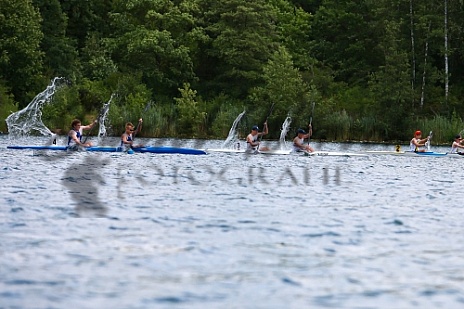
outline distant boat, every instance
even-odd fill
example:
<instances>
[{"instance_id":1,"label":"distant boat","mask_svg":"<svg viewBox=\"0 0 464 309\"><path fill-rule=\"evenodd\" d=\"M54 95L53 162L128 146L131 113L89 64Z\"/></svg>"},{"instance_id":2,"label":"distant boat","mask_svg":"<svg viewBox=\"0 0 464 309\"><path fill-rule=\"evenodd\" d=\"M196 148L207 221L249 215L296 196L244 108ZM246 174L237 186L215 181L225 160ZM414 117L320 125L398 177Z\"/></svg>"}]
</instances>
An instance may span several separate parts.
<instances>
[{"instance_id":1,"label":"distant boat","mask_svg":"<svg viewBox=\"0 0 464 309\"><path fill-rule=\"evenodd\" d=\"M449 155L452 156L456 154L453 154L447 153L428 151L423 152L405 151L366 151L362 153L364 153L370 155L387 155L408 156L445 156Z\"/></svg>"}]
</instances>

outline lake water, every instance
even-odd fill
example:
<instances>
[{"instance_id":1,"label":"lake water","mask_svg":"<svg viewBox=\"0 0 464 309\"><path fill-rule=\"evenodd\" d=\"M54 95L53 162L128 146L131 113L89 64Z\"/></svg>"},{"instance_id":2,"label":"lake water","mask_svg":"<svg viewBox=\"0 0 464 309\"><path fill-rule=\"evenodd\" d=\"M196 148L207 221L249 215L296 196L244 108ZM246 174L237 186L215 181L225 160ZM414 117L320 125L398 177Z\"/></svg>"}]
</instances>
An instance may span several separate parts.
<instances>
[{"instance_id":1,"label":"lake water","mask_svg":"<svg viewBox=\"0 0 464 309\"><path fill-rule=\"evenodd\" d=\"M464 308L464 207L461 199L463 158L433 157L402 157L383 155L364 157L310 157L291 155L254 155L215 153L199 156L169 154L73 153L5 149L8 144L44 144L45 140L33 137L25 141L10 141L7 136L0 136L0 234L0 308ZM315 149L332 151L393 150L394 145L312 143ZM150 144L210 148L220 148L223 141L161 140L138 140ZM117 144L117 139L106 139L106 144ZM435 151L448 151L436 146Z\"/></svg>"}]
</instances>

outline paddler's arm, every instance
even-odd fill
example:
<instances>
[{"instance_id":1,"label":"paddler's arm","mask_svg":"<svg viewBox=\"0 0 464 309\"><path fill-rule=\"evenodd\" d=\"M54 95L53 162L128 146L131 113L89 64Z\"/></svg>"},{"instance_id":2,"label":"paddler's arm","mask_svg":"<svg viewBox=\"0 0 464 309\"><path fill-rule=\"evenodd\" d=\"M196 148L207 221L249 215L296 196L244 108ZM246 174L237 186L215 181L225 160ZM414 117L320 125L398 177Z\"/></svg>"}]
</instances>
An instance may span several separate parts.
<instances>
[{"instance_id":1,"label":"paddler's arm","mask_svg":"<svg viewBox=\"0 0 464 309\"><path fill-rule=\"evenodd\" d=\"M85 126L80 127L84 130L88 130L91 129L95 126L98 121L96 120L93 121L93 122Z\"/></svg>"},{"instance_id":2,"label":"paddler's arm","mask_svg":"<svg viewBox=\"0 0 464 309\"><path fill-rule=\"evenodd\" d=\"M268 134L268 128L267 121L262 125L264 126L263 130L264 131L258 134L262 135L260 136Z\"/></svg>"}]
</instances>

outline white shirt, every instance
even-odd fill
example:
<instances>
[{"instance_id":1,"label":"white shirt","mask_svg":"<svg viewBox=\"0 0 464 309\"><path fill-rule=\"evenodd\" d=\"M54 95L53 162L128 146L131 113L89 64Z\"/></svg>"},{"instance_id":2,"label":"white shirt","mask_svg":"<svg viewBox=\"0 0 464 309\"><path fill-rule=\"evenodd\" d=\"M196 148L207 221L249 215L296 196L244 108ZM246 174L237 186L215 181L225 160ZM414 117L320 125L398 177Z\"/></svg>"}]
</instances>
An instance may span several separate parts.
<instances>
[{"instance_id":1,"label":"white shirt","mask_svg":"<svg viewBox=\"0 0 464 309\"><path fill-rule=\"evenodd\" d=\"M250 142L248 141L250 140L254 143L256 142L258 138L258 134L254 135L253 135L250 133L247 137L247 151L255 151L257 150L257 146L252 146Z\"/></svg>"}]
</instances>

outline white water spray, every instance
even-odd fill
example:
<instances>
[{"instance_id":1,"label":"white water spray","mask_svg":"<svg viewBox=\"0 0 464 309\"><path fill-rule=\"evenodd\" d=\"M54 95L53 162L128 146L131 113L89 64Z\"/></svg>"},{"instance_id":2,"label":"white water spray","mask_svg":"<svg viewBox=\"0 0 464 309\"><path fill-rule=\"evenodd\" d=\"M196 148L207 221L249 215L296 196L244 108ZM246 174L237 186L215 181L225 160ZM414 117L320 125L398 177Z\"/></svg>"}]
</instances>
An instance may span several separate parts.
<instances>
[{"instance_id":1,"label":"white water spray","mask_svg":"<svg viewBox=\"0 0 464 309\"><path fill-rule=\"evenodd\" d=\"M100 143L102 138L107 136L106 126L105 123L109 110L110 105L112 101L116 94L113 93L108 101L108 102L103 105L102 110L99 116L98 123L99 121L99 126L98 139Z\"/></svg>"},{"instance_id":2,"label":"white water spray","mask_svg":"<svg viewBox=\"0 0 464 309\"><path fill-rule=\"evenodd\" d=\"M14 138L28 135L34 131L46 136L49 135L54 139L55 135L43 123L41 118L42 114L42 109L44 105L50 102L55 92L62 84L65 78L59 77L55 77L43 92L39 93L25 108L8 116L6 119L9 135Z\"/></svg>"},{"instance_id":3,"label":"white water spray","mask_svg":"<svg viewBox=\"0 0 464 309\"><path fill-rule=\"evenodd\" d=\"M287 116L283 124L282 125L281 132L279 140L280 149L283 150L287 150L285 138L290 128L290 125L292 120L290 116Z\"/></svg>"},{"instance_id":4,"label":"white water spray","mask_svg":"<svg viewBox=\"0 0 464 309\"><path fill-rule=\"evenodd\" d=\"M238 134L236 131L237 126L241 119L245 113L245 111L241 112L234 121L230 130L227 138L223 144L222 148L232 148L238 143L239 146L239 139Z\"/></svg>"}]
</instances>

